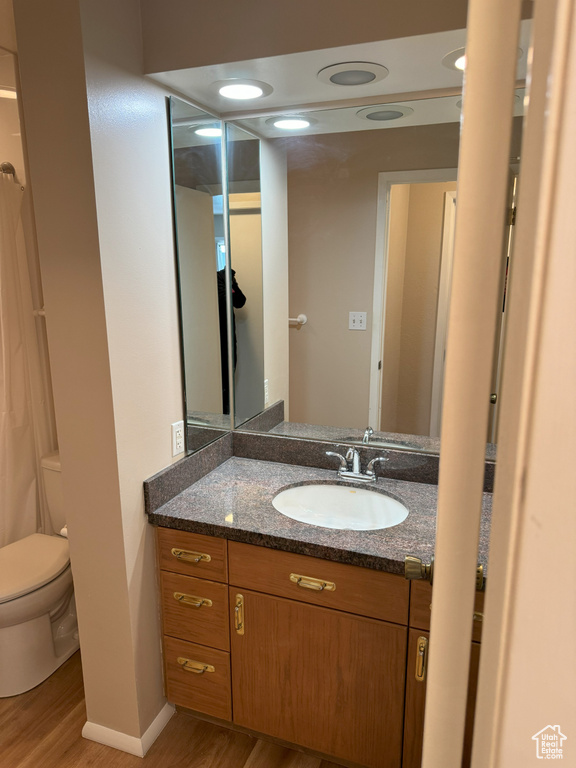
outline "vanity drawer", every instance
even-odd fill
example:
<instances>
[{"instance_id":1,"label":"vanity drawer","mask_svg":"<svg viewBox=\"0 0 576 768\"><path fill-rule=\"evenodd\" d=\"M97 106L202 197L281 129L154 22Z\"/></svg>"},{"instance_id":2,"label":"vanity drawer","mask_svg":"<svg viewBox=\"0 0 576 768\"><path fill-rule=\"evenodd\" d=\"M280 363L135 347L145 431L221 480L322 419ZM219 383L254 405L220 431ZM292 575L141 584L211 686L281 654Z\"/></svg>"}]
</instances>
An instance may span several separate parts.
<instances>
[{"instance_id":1,"label":"vanity drawer","mask_svg":"<svg viewBox=\"0 0 576 768\"><path fill-rule=\"evenodd\" d=\"M230 663L229 653L166 636L164 636L164 658L166 697L172 703L226 720L230 721L232 717Z\"/></svg>"},{"instance_id":2,"label":"vanity drawer","mask_svg":"<svg viewBox=\"0 0 576 768\"><path fill-rule=\"evenodd\" d=\"M230 585L288 598L365 616L403 624L407 624L409 584L402 576L329 561L309 556L296 554L235 542L228 542ZM324 582L329 583L325 589L319 589Z\"/></svg>"},{"instance_id":3,"label":"vanity drawer","mask_svg":"<svg viewBox=\"0 0 576 768\"><path fill-rule=\"evenodd\" d=\"M410 626L416 628L428 631L430 627L431 606L433 590L430 584L424 581L412 581L411 586L410 609ZM482 620L484 604L484 592L476 592L474 609L473 632L472 639L477 642L481 641L482 627Z\"/></svg>"},{"instance_id":4,"label":"vanity drawer","mask_svg":"<svg viewBox=\"0 0 576 768\"><path fill-rule=\"evenodd\" d=\"M228 590L225 584L163 571L161 575L161 587L164 630L165 634L186 639L193 642L229 651Z\"/></svg>"},{"instance_id":5,"label":"vanity drawer","mask_svg":"<svg viewBox=\"0 0 576 768\"><path fill-rule=\"evenodd\" d=\"M218 538L166 528L157 527L158 557L160 569L226 583L227 577L226 540Z\"/></svg>"}]
</instances>

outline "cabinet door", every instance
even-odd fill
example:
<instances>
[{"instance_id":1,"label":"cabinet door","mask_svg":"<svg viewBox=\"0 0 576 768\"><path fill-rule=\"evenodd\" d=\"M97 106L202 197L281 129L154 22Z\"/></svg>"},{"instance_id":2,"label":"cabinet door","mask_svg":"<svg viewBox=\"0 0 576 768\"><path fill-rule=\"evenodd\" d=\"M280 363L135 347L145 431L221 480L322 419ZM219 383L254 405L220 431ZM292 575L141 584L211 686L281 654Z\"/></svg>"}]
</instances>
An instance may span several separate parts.
<instances>
[{"instance_id":1,"label":"cabinet door","mask_svg":"<svg viewBox=\"0 0 576 768\"><path fill-rule=\"evenodd\" d=\"M254 592L230 588L232 687L233 692L234 722L241 726L336 757L358 763L369 768L399 768L401 759L407 629L401 626ZM234 621L238 595L242 595L241 635Z\"/></svg>"},{"instance_id":2,"label":"cabinet door","mask_svg":"<svg viewBox=\"0 0 576 768\"><path fill-rule=\"evenodd\" d=\"M418 652L418 639L422 637L429 640L429 633L410 628L409 635L406 692L404 737L404 748L402 768L421 768L426 688L426 682L417 680L416 675ZM471 760L472 739L479 663L481 645L474 641L471 645L471 655L463 755L462 768L469 768Z\"/></svg>"}]
</instances>

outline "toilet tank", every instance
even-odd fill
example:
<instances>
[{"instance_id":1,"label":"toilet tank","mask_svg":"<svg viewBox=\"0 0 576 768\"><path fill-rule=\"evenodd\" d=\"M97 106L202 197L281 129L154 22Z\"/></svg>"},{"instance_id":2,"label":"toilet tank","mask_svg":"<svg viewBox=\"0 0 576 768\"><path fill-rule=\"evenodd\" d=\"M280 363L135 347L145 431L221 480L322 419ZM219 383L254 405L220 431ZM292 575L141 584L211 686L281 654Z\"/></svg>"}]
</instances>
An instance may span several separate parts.
<instances>
[{"instance_id":1,"label":"toilet tank","mask_svg":"<svg viewBox=\"0 0 576 768\"><path fill-rule=\"evenodd\" d=\"M41 460L42 472L44 485L50 516L55 533L59 533L66 523L63 506L63 498L61 480L61 468L59 452L56 451L46 455Z\"/></svg>"}]
</instances>

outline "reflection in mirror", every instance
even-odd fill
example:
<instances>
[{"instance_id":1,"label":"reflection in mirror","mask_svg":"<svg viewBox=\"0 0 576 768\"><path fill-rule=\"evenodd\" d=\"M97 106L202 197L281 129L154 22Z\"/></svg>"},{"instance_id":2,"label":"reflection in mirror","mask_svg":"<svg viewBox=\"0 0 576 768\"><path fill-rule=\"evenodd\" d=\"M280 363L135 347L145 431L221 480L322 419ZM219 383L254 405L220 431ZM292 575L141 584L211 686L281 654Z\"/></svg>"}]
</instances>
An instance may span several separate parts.
<instances>
[{"instance_id":1,"label":"reflection in mirror","mask_svg":"<svg viewBox=\"0 0 576 768\"><path fill-rule=\"evenodd\" d=\"M220 120L172 96L170 102L173 158L174 212L179 292L185 402L187 448L192 451L206 444L230 428L230 418L225 407L222 383L221 328L218 294L218 276L226 267L226 253L224 239L221 157L222 134ZM227 355L225 312L224 314L224 354Z\"/></svg>"},{"instance_id":2,"label":"reflection in mirror","mask_svg":"<svg viewBox=\"0 0 576 768\"><path fill-rule=\"evenodd\" d=\"M444 362L453 252L456 192L456 170L445 174L451 180L423 182L421 173L401 184L390 184L386 191L389 204L387 234L386 280L383 294L384 308L381 378L377 383L381 392L374 420L382 432L439 436L442 403Z\"/></svg>"},{"instance_id":3,"label":"reflection in mirror","mask_svg":"<svg viewBox=\"0 0 576 768\"><path fill-rule=\"evenodd\" d=\"M224 200L225 224L229 230L232 264L238 287L247 299L243 307L227 308L229 324L234 313L236 352L234 359L234 427L345 442L361 441L369 424L374 429L370 442L438 453L445 335L442 328L448 305L451 239L449 219L453 214L455 177L425 179L427 172L457 169L462 95L462 74L443 62L449 52L465 46L466 30L449 30L439 33L242 62L243 76L269 81L273 89L264 106L231 105L213 94L213 68L203 67L170 74L170 83L224 115L229 124L228 151L229 197ZM381 58L391 72L384 81L352 88L327 84L313 76L335 61L369 61ZM531 25L527 18L521 26L511 159L520 157L524 89ZM306 127L288 131L277 125L277 115L305 117ZM493 393L497 394L500 345L495 344ZM263 249L258 238L258 193L262 196ZM235 63L219 65L222 77L238 77ZM506 250L502 254L502 307L508 263ZM251 245L240 229L253 217ZM494 441L497 428L497 405L487 440ZM260 138L261 183L254 159L258 143ZM302 314L308 317L306 324L288 321ZM269 406L261 417L252 418L264 405ZM452 187L431 188L450 181ZM511 182L519 168L511 168Z\"/></svg>"},{"instance_id":4,"label":"reflection in mirror","mask_svg":"<svg viewBox=\"0 0 576 768\"><path fill-rule=\"evenodd\" d=\"M249 133L231 124L226 124L227 185L229 247L231 270L231 327L234 397L234 424L239 425L262 411L264 407L264 356L263 323L261 192L260 185L260 155L259 140Z\"/></svg>"},{"instance_id":5,"label":"reflection in mirror","mask_svg":"<svg viewBox=\"0 0 576 768\"><path fill-rule=\"evenodd\" d=\"M303 313L309 318L305 325L291 324L289 340L289 384L285 407L287 418L272 428L273 433L353 442L362 440L368 424L374 429L371 443L438 453L446 322L450 286L459 130L461 96L401 102L393 119L373 121L365 120L366 109L346 108L311 112L311 130L301 131L298 136L280 137L269 118L250 118L242 122L266 136L269 144L281 146L287 163L289 305L291 318ZM517 93L512 154L515 158L520 152L523 91ZM390 105L381 105L373 110L388 114ZM502 280L507 269L503 252Z\"/></svg>"}]
</instances>

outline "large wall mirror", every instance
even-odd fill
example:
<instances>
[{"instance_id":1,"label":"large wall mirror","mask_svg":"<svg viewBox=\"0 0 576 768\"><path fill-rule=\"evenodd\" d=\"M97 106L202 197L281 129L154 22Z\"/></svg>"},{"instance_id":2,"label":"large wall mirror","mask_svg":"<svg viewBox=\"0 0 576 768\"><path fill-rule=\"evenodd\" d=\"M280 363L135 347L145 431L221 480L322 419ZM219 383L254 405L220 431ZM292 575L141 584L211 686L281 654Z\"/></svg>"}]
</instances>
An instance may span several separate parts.
<instances>
[{"instance_id":1,"label":"large wall mirror","mask_svg":"<svg viewBox=\"0 0 576 768\"><path fill-rule=\"evenodd\" d=\"M220 120L173 99L175 189L188 421L192 431L208 441L214 428L234 428L346 442L362 442L371 426L370 443L431 452L439 451L445 335L449 302L463 74L453 65L466 43L465 29L242 63L242 77L271 84L274 90L251 110L228 103L213 90L210 67L155 76L214 110L223 120L226 132L199 149L196 124ZM526 60L530 37L530 20L521 22L515 114L510 151L510 208L514 200L520 158ZM494 348L493 402L490 428L486 443L497 442L497 401L501 339L505 329L505 297L511 233L502 247L502 299ZM183 233L181 200L201 196L204 201L204 234ZM181 244L186 240L196 253L205 239L208 268L189 268L194 287L186 294ZM217 280L221 269L226 281L226 356L217 317ZM234 64L220 66L220 81L238 76ZM206 170L182 171L185 159ZM365 62L376 62L371 77ZM233 390L226 402L226 380Z\"/></svg>"},{"instance_id":2,"label":"large wall mirror","mask_svg":"<svg viewBox=\"0 0 576 768\"><path fill-rule=\"evenodd\" d=\"M259 140L249 133L179 99L171 96L169 103L173 164L174 229L177 261L183 377L188 451L196 450L264 409L264 379L260 167Z\"/></svg>"}]
</instances>

